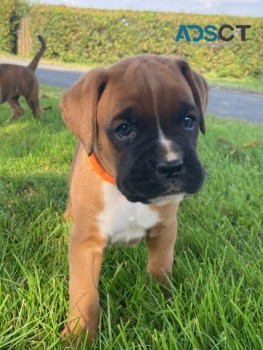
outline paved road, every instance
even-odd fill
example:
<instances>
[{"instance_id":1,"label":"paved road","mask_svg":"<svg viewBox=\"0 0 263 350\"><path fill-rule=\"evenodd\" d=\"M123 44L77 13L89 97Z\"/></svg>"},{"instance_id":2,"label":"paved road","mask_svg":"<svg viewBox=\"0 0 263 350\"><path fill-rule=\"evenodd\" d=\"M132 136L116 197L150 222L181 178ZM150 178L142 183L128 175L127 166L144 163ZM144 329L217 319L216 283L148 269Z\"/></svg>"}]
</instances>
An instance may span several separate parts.
<instances>
[{"instance_id":1,"label":"paved road","mask_svg":"<svg viewBox=\"0 0 263 350\"><path fill-rule=\"evenodd\" d=\"M224 89L216 87L210 87L208 110L209 114L222 117L233 118L249 121L250 122L263 124L263 94L243 91L239 90L234 90Z\"/></svg>"},{"instance_id":2,"label":"paved road","mask_svg":"<svg viewBox=\"0 0 263 350\"><path fill-rule=\"evenodd\" d=\"M263 94L249 92L237 90L232 90L215 87L210 87L208 110L208 114L222 117L233 118L250 121L250 122L263 124ZM81 71L50 66L41 64L37 70L37 76L40 82L60 87L66 88L72 85L85 71ZM26 64L25 62L13 60L11 63ZM8 61L0 58L0 63L6 62Z\"/></svg>"}]
</instances>

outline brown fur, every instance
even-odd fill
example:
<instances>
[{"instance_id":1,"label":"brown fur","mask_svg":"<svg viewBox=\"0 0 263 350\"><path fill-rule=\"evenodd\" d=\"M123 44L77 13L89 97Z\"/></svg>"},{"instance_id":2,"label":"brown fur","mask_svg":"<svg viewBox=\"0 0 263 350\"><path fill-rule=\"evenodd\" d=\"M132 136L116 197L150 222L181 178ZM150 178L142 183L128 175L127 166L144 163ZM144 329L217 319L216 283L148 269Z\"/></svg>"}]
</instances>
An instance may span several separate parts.
<instances>
[{"instance_id":1,"label":"brown fur","mask_svg":"<svg viewBox=\"0 0 263 350\"><path fill-rule=\"evenodd\" d=\"M116 160L118 156L109 141L105 133L105 129L114 116L117 108L125 108L123 100L128 106L133 105L146 110L152 108L152 102L149 98L149 90L142 86L135 86L133 68L141 57L137 57L121 61L107 69L97 68L88 73L66 92L61 103L61 108L64 120L69 127L81 141L77 146L71 170L70 183L70 192L66 215L74 220L70 238L69 253L70 279L69 284L70 303L69 320L62 334L63 338L70 336L77 338L79 334L88 332L89 341L94 339L97 330L99 318L99 298L98 289L99 277L104 251L108 243L100 231L97 216L104 208L103 194L102 190L104 181L90 166L88 154L94 152L102 165L112 176L116 177ZM177 222L176 215L178 207L178 202L160 206L149 204L150 209L158 212L160 221L157 225L149 229L146 234L146 239L148 251L148 263L147 268L151 275L164 285L168 284L167 275L171 273L174 259L174 248L177 232ZM190 69L186 62L173 58L167 57L167 63L174 67L176 79L175 83L169 76L162 77L161 84L174 84L176 91L173 95L163 94L161 89L156 88L156 95L164 109L169 105L169 101L183 98L196 104L201 111L200 130L205 132L204 116L207 104L207 85L202 76ZM158 62L158 56L146 56L154 71L160 69ZM106 84L108 89L100 96ZM132 63L127 67L128 60ZM153 113L147 113L154 118ZM119 100L123 104L119 107ZM140 103L138 104L138 94Z\"/></svg>"},{"instance_id":2,"label":"brown fur","mask_svg":"<svg viewBox=\"0 0 263 350\"><path fill-rule=\"evenodd\" d=\"M11 118L12 120L18 119L22 116L24 112L19 102L20 95L24 97L33 114L35 118L39 118L41 114L41 111L39 103L39 93L38 82L35 73L38 63L46 48L45 40L38 34L38 38L41 43L41 47L29 65L25 67L19 65L7 64L0 64L0 103L8 102L13 110L13 114Z\"/></svg>"}]
</instances>

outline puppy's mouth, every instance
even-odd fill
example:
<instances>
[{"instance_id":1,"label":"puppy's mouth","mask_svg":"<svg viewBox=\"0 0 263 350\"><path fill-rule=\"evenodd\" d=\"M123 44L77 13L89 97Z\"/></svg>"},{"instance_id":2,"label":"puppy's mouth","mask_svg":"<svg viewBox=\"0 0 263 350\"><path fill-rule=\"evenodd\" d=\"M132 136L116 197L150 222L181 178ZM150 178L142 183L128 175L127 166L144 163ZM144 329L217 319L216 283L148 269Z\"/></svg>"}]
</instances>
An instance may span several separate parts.
<instances>
[{"instance_id":1,"label":"puppy's mouth","mask_svg":"<svg viewBox=\"0 0 263 350\"><path fill-rule=\"evenodd\" d=\"M140 202L146 204L155 203L153 204L173 202L183 197L184 195L193 194L199 191L203 184L204 180L204 171L200 163L198 162L195 167L190 170L184 169L178 174L170 178L157 174L153 172L149 173L141 171L131 172L124 177L123 176L117 177L117 185L122 194L131 202Z\"/></svg>"},{"instance_id":2,"label":"puppy's mouth","mask_svg":"<svg viewBox=\"0 0 263 350\"><path fill-rule=\"evenodd\" d=\"M137 183L132 186L128 186L128 184L123 185L119 185L117 180L117 185L119 189L126 198L131 202L140 202L146 204L155 204L167 202L172 202L176 196L184 196L183 191L178 186L174 185L172 181L167 181L160 183L157 182L150 185L149 187L149 182L139 184Z\"/></svg>"}]
</instances>

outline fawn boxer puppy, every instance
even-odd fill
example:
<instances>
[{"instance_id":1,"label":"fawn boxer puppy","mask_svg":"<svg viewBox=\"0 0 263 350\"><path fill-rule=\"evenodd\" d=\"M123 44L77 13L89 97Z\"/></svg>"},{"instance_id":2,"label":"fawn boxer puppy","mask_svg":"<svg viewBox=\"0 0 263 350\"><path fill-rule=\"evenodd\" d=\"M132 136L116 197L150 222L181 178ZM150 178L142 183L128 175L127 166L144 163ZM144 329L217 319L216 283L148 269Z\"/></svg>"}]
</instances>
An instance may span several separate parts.
<instances>
[{"instance_id":1,"label":"fawn boxer puppy","mask_svg":"<svg viewBox=\"0 0 263 350\"><path fill-rule=\"evenodd\" d=\"M207 106L207 85L203 77L192 69L184 60L174 57L151 55L143 55L122 60L105 69L97 68L90 71L65 93L61 102L61 108L64 121L80 141L77 147L71 171L70 192L66 215L72 217L73 223L69 246L69 259L70 279L69 284L70 306L67 324L62 334L64 338L70 334L75 337L80 333L87 332L90 340L94 339L97 330L99 318L99 304L98 283L104 251L108 244L122 242L126 243L146 238L148 253L148 270L152 276L163 284L167 284L167 276L172 270L177 229L176 215L179 203L185 195L197 193L204 181L204 171L198 159L196 147L199 130L205 134L204 114Z\"/></svg>"}]
</instances>

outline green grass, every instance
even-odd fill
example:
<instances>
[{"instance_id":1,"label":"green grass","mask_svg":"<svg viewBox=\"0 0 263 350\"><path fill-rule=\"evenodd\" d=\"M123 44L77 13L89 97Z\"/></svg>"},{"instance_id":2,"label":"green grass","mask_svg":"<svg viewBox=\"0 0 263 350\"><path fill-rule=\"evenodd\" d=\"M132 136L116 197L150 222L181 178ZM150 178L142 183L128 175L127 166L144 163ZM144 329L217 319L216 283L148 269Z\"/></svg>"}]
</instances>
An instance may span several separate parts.
<instances>
[{"instance_id":1,"label":"green grass","mask_svg":"<svg viewBox=\"0 0 263 350\"><path fill-rule=\"evenodd\" d=\"M232 89L246 90L254 92L263 93L263 83L262 79L249 77L245 77L241 79L233 78L234 77L221 78L214 75L209 75L209 74L205 76L208 80L209 84L225 88Z\"/></svg>"},{"instance_id":2,"label":"green grass","mask_svg":"<svg viewBox=\"0 0 263 350\"><path fill-rule=\"evenodd\" d=\"M99 335L93 349L108 349L204 350L209 349L247 350L259 350L263 348L263 265L262 232L263 206L262 166L263 162L262 127L236 121L215 119L207 116L207 136L200 135L199 144L200 156L205 166L207 175L206 182L200 193L185 200L179 209L179 236L175 250L176 262L170 281L172 296L168 303L164 298L155 282L148 278L145 271L146 255L144 243L134 247L107 248L101 276L100 290L102 311ZM42 86L42 106L47 107L39 121L33 119L28 108L24 117L16 123L3 125L10 113L8 105L0 105L0 323L0 349L62 349L59 333L66 319L68 274L67 259L67 246L69 227L62 219L67 197L67 179L75 142L73 137L61 122L57 106L62 90Z\"/></svg>"}]
</instances>

